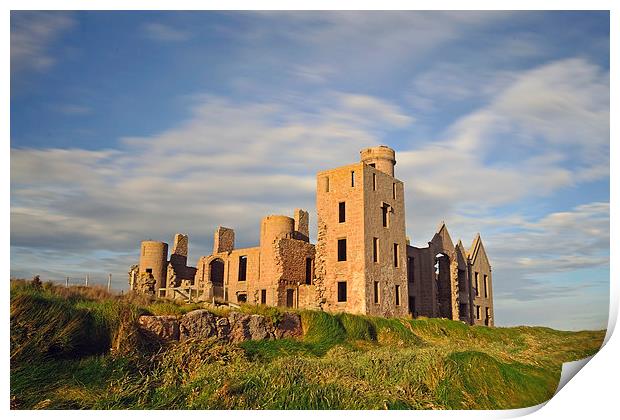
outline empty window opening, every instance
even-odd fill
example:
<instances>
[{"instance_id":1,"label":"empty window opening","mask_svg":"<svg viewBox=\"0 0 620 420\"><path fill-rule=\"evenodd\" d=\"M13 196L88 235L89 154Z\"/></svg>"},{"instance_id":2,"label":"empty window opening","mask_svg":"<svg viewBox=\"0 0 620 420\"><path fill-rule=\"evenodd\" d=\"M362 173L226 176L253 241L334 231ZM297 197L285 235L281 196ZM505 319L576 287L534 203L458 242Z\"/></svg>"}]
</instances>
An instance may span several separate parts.
<instances>
[{"instance_id":1,"label":"empty window opening","mask_svg":"<svg viewBox=\"0 0 620 420\"><path fill-rule=\"evenodd\" d=\"M146 273L151 274L152 274L152 270L153 272L152 268L146 268Z\"/></svg>"},{"instance_id":2,"label":"empty window opening","mask_svg":"<svg viewBox=\"0 0 620 420\"><path fill-rule=\"evenodd\" d=\"M313 268L313 259L311 258L306 258L305 275L305 284L309 285L312 284L313 272L312 274Z\"/></svg>"},{"instance_id":3,"label":"empty window opening","mask_svg":"<svg viewBox=\"0 0 620 420\"><path fill-rule=\"evenodd\" d=\"M377 263L378 261L378 255L379 243L379 239L375 237L374 239L373 237L373 262Z\"/></svg>"},{"instance_id":4,"label":"empty window opening","mask_svg":"<svg viewBox=\"0 0 620 420\"><path fill-rule=\"evenodd\" d=\"M351 171L351 187L355 187L355 171Z\"/></svg>"},{"instance_id":5,"label":"empty window opening","mask_svg":"<svg viewBox=\"0 0 620 420\"><path fill-rule=\"evenodd\" d=\"M261 301L260 299L261 304L266 304L267 298L267 290L265 289L261 289Z\"/></svg>"},{"instance_id":6,"label":"empty window opening","mask_svg":"<svg viewBox=\"0 0 620 420\"><path fill-rule=\"evenodd\" d=\"M340 282L338 282L337 287L337 301L340 302L346 302L347 300L347 283L344 281Z\"/></svg>"},{"instance_id":7,"label":"empty window opening","mask_svg":"<svg viewBox=\"0 0 620 420\"><path fill-rule=\"evenodd\" d=\"M480 296L479 291L479 274L478 272L474 272L474 286L475 296Z\"/></svg>"},{"instance_id":8,"label":"empty window opening","mask_svg":"<svg viewBox=\"0 0 620 420\"><path fill-rule=\"evenodd\" d=\"M488 298L488 277L485 273L485 275L483 275L484 297L487 298Z\"/></svg>"},{"instance_id":9,"label":"empty window opening","mask_svg":"<svg viewBox=\"0 0 620 420\"><path fill-rule=\"evenodd\" d=\"M247 271L247 256L240 256L239 259L239 266L238 281L246 281Z\"/></svg>"},{"instance_id":10,"label":"empty window opening","mask_svg":"<svg viewBox=\"0 0 620 420\"><path fill-rule=\"evenodd\" d=\"M373 189L373 191L376 191L377 184L376 175L374 172L372 175Z\"/></svg>"},{"instance_id":11,"label":"empty window opening","mask_svg":"<svg viewBox=\"0 0 620 420\"><path fill-rule=\"evenodd\" d=\"M375 163L372 163L368 165L372 167L375 168L376 166L376 164Z\"/></svg>"},{"instance_id":12,"label":"empty window opening","mask_svg":"<svg viewBox=\"0 0 620 420\"><path fill-rule=\"evenodd\" d=\"M386 227L386 229L389 225L389 208L390 208L389 204L385 203L383 203L381 207L382 213L382 221L383 227Z\"/></svg>"},{"instance_id":13,"label":"empty window opening","mask_svg":"<svg viewBox=\"0 0 620 420\"><path fill-rule=\"evenodd\" d=\"M396 306L400 306L400 285L396 285L395 288L395 304Z\"/></svg>"},{"instance_id":14,"label":"empty window opening","mask_svg":"<svg viewBox=\"0 0 620 420\"><path fill-rule=\"evenodd\" d=\"M339 205L339 223L344 223L346 220L346 209L345 202L340 202Z\"/></svg>"},{"instance_id":15,"label":"empty window opening","mask_svg":"<svg viewBox=\"0 0 620 420\"><path fill-rule=\"evenodd\" d=\"M379 304L380 300L379 295L379 282L375 281L374 284L374 302L375 304Z\"/></svg>"},{"instance_id":16,"label":"empty window opening","mask_svg":"<svg viewBox=\"0 0 620 420\"><path fill-rule=\"evenodd\" d=\"M245 293L239 293L237 296L237 302L240 303L246 303L247 301L247 294Z\"/></svg>"},{"instance_id":17,"label":"empty window opening","mask_svg":"<svg viewBox=\"0 0 620 420\"><path fill-rule=\"evenodd\" d=\"M396 183L393 183L392 194L392 198L395 199L396 199Z\"/></svg>"},{"instance_id":18,"label":"empty window opening","mask_svg":"<svg viewBox=\"0 0 620 420\"><path fill-rule=\"evenodd\" d=\"M480 314L480 306L478 305L475 306L476 310L476 319L479 320L481 319Z\"/></svg>"},{"instance_id":19,"label":"empty window opening","mask_svg":"<svg viewBox=\"0 0 620 420\"><path fill-rule=\"evenodd\" d=\"M408 257L407 260L407 274L409 284L414 282L414 258L412 257Z\"/></svg>"},{"instance_id":20,"label":"empty window opening","mask_svg":"<svg viewBox=\"0 0 620 420\"><path fill-rule=\"evenodd\" d=\"M347 259L347 245L346 238L344 239L338 239L338 261L346 261Z\"/></svg>"},{"instance_id":21,"label":"empty window opening","mask_svg":"<svg viewBox=\"0 0 620 420\"><path fill-rule=\"evenodd\" d=\"M330 190L330 182L329 177L325 177L324 180L324 190L325 192L329 192Z\"/></svg>"},{"instance_id":22,"label":"empty window opening","mask_svg":"<svg viewBox=\"0 0 620 420\"><path fill-rule=\"evenodd\" d=\"M490 308L486 307L488 308L485 308L485 325L490 325L490 319L491 317L490 312Z\"/></svg>"},{"instance_id":23,"label":"empty window opening","mask_svg":"<svg viewBox=\"0 0 620 420\"><path fill-rule=\"evenodd\" d=\"M399 262L400 258L399 251L399 244L395 243L394 244L393 249L394 263L394 267L399 267Z\"/></svg>"},{"instance_id":24,"label":"empty window opening","mask_svg":"<svg viewBox=\"0 0 620 420\"><path fill-rule=\"evenodd\" d=\"M209 267L210 273L209 278L214 288L213 292L215 297L224 298L224 268L225 266L224 261L218 258L213 260L209 263Z\"/></svg>"},{"instance_id":25,"label":"empty window opening","mask_svg":"<svg viewBox=\"0 0 620 420\"><path fill-rule=\"evenodd\" d=\"M286 292L286 306L289 307L293 307L294 305L294 290L292 289L287 289Z\"/></svg>"}]
</instances>

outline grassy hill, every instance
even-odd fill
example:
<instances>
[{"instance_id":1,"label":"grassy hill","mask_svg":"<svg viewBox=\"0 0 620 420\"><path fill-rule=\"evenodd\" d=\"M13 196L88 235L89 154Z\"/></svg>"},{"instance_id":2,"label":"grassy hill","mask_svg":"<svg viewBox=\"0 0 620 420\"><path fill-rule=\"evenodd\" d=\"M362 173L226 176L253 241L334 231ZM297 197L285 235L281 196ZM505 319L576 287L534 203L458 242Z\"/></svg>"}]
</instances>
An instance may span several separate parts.
<instances>
[{"instance_id":1,"label":"grassy hill","mask_svg":"<svg viewBox=\"0 0 620 420\"><path fill-rule=\"evenodd\" d=\"M491 328L467 326L459 322L437 319L391 319L307 311L300 311L305 334L302 340L247 341L236 346L211 340L158 345L141 340L134 324L140 314L181 314L200 307L152 300L139 296L113 296L98 288L58 287L47 283L39 286L23 281L11 281L11 407L17 409L437 409L475 409L516 408L534 405L549 400L557 387L563 362L580 359L595 353L602 344L605 331L566 332L540 327ZM243 306L240 311L264 314L277 323L281 312L276 308Z\"/></svg>"}]
</instances>

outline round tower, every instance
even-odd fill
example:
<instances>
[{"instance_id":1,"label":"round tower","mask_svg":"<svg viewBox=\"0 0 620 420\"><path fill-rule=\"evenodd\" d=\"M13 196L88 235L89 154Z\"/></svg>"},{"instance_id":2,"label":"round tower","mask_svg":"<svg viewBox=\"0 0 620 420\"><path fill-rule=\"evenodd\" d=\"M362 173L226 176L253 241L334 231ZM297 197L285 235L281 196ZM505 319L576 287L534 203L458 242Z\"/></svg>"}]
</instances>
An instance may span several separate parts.
<instances>
[{"instance_id":1,"label":"round tower","mask_svg":"<svg viewBox=\"0 0 620 420\"><path fill-rule=\"evenodd\" d=\"M394 167L396 163L395 156L395 151L387 146L382 145L375 147L368 148L360 150L361 162L373 166L378 170L388 174L393 177L394 175Z\"/></svg>"},{"instance_id":2,"label":"round tower","mask_svg":"<svg viewBox=\"0 0 620 420\"><path fill-rule=\"evenodd\" d=\"M141 251L139 263L139 274L151 272L156 281L155 287L156 289L156 295L159 295L158 290L160 288L166 287L167 258L168 254L168 244L163 242L153 241L141 241Z\"/></svg>"},{"instance_id":3,"label":"round tower","mask_svg":"<svg viewBox=\"0 0 620 420\"><path fill-rule=\"evenodd\" d=\"M262 247L271 245L275 239L287 238L293 238L295 227L294 219L290 217L281 215L271 215L263 218L261 222L261 227L260 246Z\"/></svg>"}]
</instances>

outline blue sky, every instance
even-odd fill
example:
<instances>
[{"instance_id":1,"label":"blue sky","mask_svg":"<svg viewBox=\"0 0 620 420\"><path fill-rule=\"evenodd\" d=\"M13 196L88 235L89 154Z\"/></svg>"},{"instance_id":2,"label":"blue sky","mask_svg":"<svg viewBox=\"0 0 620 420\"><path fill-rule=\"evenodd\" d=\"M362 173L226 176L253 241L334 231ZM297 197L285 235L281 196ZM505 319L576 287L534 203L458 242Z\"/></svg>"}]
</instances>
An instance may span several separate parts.
<instances>
[{"instance_id":1,"label":"blue sky","mask_svg":"<svg viewBox=\"0 0 620 420\"><path fill-rule=\"evenodd\" d=\"M93 281L103 283L111 272L116 289L126 289L126 268L138 258L139 241L149 238L170 242L175 231L190 234L190 262L210 253L213 231L218 224L235 228L239 247L258 243L259 220L265 214L291 214L295 207L308 208L315 232L315 172L357 161L362 147L386 143L397 151L396 176L405 182L408 233L414 245L426 245L440 221L445 220L453 238L468 246L480 231L493 267L497 325L534 324L566 329L605 328L609 295L609 13L601 12L102 12L11 12L11 275L29 277L38 272L45 279L83 278L87 272Z\"/></svg>"}]
</instances>

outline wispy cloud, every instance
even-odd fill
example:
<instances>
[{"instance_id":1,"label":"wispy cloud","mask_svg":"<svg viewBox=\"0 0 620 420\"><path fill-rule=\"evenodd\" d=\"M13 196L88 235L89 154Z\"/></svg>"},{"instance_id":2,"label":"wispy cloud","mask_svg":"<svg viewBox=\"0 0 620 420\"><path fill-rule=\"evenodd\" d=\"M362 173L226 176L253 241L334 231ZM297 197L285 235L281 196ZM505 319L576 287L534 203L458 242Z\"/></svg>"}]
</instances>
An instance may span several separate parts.
<instances>
[{"instance_id":1,"label":"wispy cloud","mask_svg":"<svg viewBox=\"0 0 620 420\"><path fill-rule=\"evenodd\" d=\"M56 112L66 115L71 116L77 116L90 114L93 111L90 107L82 105L70 104L63 104L59 105L56 105L52 107Z\"/></svg>"},{"instance_id":2,"label":"wispy cloud","mask_svg":"<svg viewBox=\"0 0 620 420\"><path fill-rule=\"evenodd\" d=\"M11 72L14 73L27 70L44 71L54 65L56 58L49 48L62 34L75 25L75 21L71 16L61 12L21 12L11 12Z\"/></svg>"},{"instance_id":3,"label":"wispy cloud","mask_svg":"<svg viewBox=\"0 0 620 420\"><path fill-rule=\"evenodd\" d=\"M142 26L142 30L145 36L151 39L159 41L174 42L186 41L191 38L191 34L187 31L178 29L166 24L154 22L147 23Z\"/></svg>"}]
</instances>

